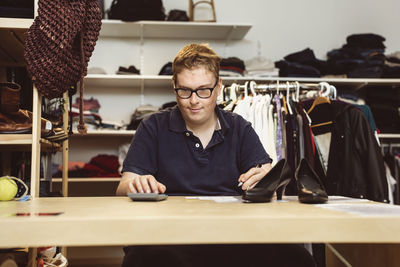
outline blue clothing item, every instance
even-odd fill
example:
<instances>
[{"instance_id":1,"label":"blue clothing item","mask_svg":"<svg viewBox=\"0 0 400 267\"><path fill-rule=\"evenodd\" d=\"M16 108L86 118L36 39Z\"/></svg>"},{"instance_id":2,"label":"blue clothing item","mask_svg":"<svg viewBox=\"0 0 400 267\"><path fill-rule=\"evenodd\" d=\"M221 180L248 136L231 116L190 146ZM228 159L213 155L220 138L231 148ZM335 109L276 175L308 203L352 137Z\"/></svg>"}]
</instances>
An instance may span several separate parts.
<instances>
[{"instance_id":1,"label":"blue clothing item","mask_svg":"<svg viewBox=\"0 0 400 267\"><path fill-rule=\"evenodd\" d=\"M214 131L212 138L207 147L203 148L199 138L187 129L178 107L174 107L157 113L142 121L134 137L123 165L122 172L132 172L142 175L151 174L161 183L166 186L166 193L170 195L238 195L242 194L241 188L237 187L239 176L258 164L263 164L272 162L262 145L257 135L249 123L239 115L216 108L219 121L220 129Z\"/></svg>"}]
</instances>

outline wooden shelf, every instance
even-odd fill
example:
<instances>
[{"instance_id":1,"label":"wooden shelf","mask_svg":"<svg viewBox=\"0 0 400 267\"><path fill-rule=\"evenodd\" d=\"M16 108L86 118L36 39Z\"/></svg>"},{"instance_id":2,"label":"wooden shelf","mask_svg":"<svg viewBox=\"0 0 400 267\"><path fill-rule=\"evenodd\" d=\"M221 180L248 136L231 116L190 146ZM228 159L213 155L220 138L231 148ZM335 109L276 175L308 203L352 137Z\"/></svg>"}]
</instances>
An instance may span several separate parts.
<instances>
[{"instance_id":1,"label":"wooden shelf","mask_svg":"<svg viewBox=\"0 0 400 267\"><path fill-rule=\"evenodd\" d=\"M0 134L0 150L6 151L10 150L23 151L27 151L31 150L32 140L32 135L30 134ZM61 145L58 143L53 143L45 139L41 139L40 141L41 145L41 150L50 151L54 150L58 151L61 149Z\"/></svg>"},{"instance_id":2,"label":"wooden shelf","mask_svg":"<svg viewBox=\"0 0 400 267\"><path fill-rule=\"evenodd\" d=\"M172 86L171 80L171 76L165 75L166 76L152 75L122 75L112 74L108 75L100 74L88 74L85 78L85 85L89 87L140 87L143 82L145 87L164 87L169 85Z\"/></svg>"},{"instance_id":3,"label":"wooden shelf","mask_svg":"<svg viewBox=\"0 0 400 267\"><path fill-rule=\"evenodd\" d=\"M0 145L28 145L32 144L32 135L30 134L0 134Z\"/></svg>"},{"instance_id":4,"label":"wooden shelf","mask_svg":"<svg viewBox=\"0 0 400 267\"><path fill-rule=\"evenodd\" d=\"M105 37L125 37L138 38L142 36L146 38L169 38L194 39L235 40L243 39L252 26L251 24L243 23L234 24L226 23L196 22L157 21L148 21L126 22L118 20L103 20L100 36Z\"/></svg>"},{"instance_id":5,"label":"wooden shelf","mask_svg":"<svg viewBox=\"0 0 400 267\"><path fill-rule=\"evenodd\" d=\"M79 134L74 134L69 137L73 137L76 138L80 137L84 138L85 137L92 137L97 136L101 137L116 136L132 136L134 135L136 131L134 130L99 130L95 131L88 131L87 134L83 135Z\"/></svg>"},{"instance_id":6,"label":"wooden shelf","mask_svg":"<svg viewBox=\"0 0 400 267\"><path fill-rule=\"evenodd\" d=\"M33 23L33 19L19 18L0 18L0 29L19 30L27 30L32 24Z\"/></svg>"},{"instance_id":7,"label":"wooden shelf","mask_svg":"<svg viewBox=\"0 0 400 267\"><path fill-rule=\"evenodd\" d=\"M90 74L85 77L85 82L88 87L140 87L143 82L144 87L166 87L171 86L171 80L172 76L166 75L138 75L96 74ZM288 81L309 82L313 83L326 82L336 85L349 85L353 86L378 85L385 85L400 84L400 79L372 79L350 78L345 79L331 78L298 78L276 77L247 77L222 77L223 82L227 84L234 82L241 82L254 80L260 82L273 82L277 80L284 82Z\"/></svg>"},{"instance_id":8,"label":"wooden shelf","mask_svg":"<svg viewBox=\"0 0 400 267\"><path fill-rule=\"evenodd\" d=\"M88 183L95 182L119 182L121 179L121 177L90 177L74 178L70 177L72 178L68 178L68 182L71 183L85 183L90 182ZM62 178L52 178L52 182L60 183L62 182ZM44 181L44 178L41 178L41 181Z\"/></svg>"}]
</instances>

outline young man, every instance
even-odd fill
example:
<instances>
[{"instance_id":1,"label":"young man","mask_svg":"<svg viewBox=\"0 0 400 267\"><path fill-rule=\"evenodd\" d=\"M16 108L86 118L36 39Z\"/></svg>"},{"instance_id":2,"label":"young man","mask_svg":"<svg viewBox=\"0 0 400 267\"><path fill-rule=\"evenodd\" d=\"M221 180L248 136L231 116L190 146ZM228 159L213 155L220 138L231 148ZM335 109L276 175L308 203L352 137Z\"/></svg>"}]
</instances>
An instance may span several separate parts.
<instances>
[{"instance_id":1,"label":"young man","mask_svg":"<svg viewBox=\"0 0 400 267\"><path fill-rule=\"evenodd\" d=\"M178 106L156 114L142 122L137 131L123 165L123 176L117 190L117 195L126 195L131 192L149 193L154 192L175 195L241 195L241 189L246 189L254 185L265 176L271 167L271 160L265 151L257 135L249 123L239 116L230 112L223 111L216 106L217 97L221 92L221 80L219 76L219 64L221 59L207 44L189 44L179 51L173 62L173 84ZM238 182L243 182L242 188L237 188ZM259 164L262 168L255 168Z\"/></svg>"},{"instance_id":2,"label":"young man","mask_svg":"<svg viewBox=\"0 0 400 267\"><path fill-rule=\"evenodd\" d=\"M221 92L221 80L218 75L220 58L207 44L189 44L179 51L173 62L173 84L178 106L158 113L142 121L136 133L123 165L123 176L117 189L117 195L125 196L129 193L166 193L170 195L241 195L242 191L255 185L271 168L271 160L260 142L259 138L249 123L239 116L230 112L223 111L216 106L217 97ZM125 256L123 266L220 266L283 266L314 266L312 259L306 250L296 245L253 245L208 245L140 246L124 247ZM239 189L238 182L244 182Z\"/></svg>"}]
</instances>

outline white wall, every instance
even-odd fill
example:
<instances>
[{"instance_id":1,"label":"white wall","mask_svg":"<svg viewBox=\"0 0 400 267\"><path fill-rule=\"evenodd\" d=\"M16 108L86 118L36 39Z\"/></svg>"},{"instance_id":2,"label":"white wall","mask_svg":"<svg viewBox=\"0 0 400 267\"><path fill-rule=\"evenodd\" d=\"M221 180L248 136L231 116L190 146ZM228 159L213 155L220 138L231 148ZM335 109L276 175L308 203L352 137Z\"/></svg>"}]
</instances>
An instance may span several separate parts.
<instances>
[{"instance_id":1,"label":"white wall","mask_svg":"<svg viewBox=\"0 0 400 267\"><path fill-rule=\"evenodd\" d=\"M215 0L217 21L227 23L251 23L253 27L246 36L244 40L230 42L226 50L224 41L204 40L175 40L145 39L144 56L145 61L142 73L147 74L157 74L163 65L174 57L178 50L186 44L192 42L209 42L214 49L222 56L236 56L242 59L248 59L257 55L257 43L261 42L261 55L274 60L278 60L290 53L310 47L320 59L326 59L326 53L334 48L338 48L346 42L346 36L355 33L375 33L384 36L386 40L387 52L392 52L400 50L400 36L397 31L400 24L400 17L398 13L400 9L400 0L384 0L380 1L370 0L271 0L264 1L258 0L235 1L229 0ZM107 72L112 73L121 65L127 66L132 64L139 68L140 64L139 55L139 43L137 39L126 39L116 42L111 38L100 38L89 66L103 66ZM163 0L167 14L170 9L180 9L187 10L189 1L175 0ZM111 0L105 0L106 9L110 6ZM205 12L199 12L204 16Z\"/></svg>"},{"instance_id":2,"label":"white wall","mask_svg":"<svg viewBox=\"0 0 400 267\"><path fill-rule=\"evenodd\" d=\"M230 42L226 50L224 41L205 40L155 39L146 39L144 45L144 67L141 74L157 74L161 68L167 61L171 61L179 49L191 42L208 42L222 57L235 56L245 60L257 56L257 42L261 42L261 55L274 60L278 60L288 54L309 47L313 50L318 58L325 59L328 51L342 46L346 41L346 36L355 33L375 33L384 36L386 40L387 52L392 52L400 50L400 37L398 30L400 23L400 0L264 0L247 0L243 1L221 0L215 0L217 21L224 23L251 23L253 27L246 36L244 40ZM115 73L119 66L126 66L133 65L140 68L140 48L138 39L128 38L123 39L109 38L100 38L97 44L89 66L101 66L109 73ZM86 97L94 96L98 98L101 104L100 115L106 120L115 120L128 122L131 114L140 103L140 90L136 88L127 93L126 88L86 88ZM167 101L175 99L169 87L164 90L146 88L145 93L145 102L158 106ZM188 10L188 0L163 0L167 14L170 9L179 9ZM87 151L77 153L72 145L71 154L71 160L85 160L91 152ZM205 9L196 14L204 17L208 14ZM105 0L106 9L110 6L112 0Z\"/></svg>"}]
</instances>

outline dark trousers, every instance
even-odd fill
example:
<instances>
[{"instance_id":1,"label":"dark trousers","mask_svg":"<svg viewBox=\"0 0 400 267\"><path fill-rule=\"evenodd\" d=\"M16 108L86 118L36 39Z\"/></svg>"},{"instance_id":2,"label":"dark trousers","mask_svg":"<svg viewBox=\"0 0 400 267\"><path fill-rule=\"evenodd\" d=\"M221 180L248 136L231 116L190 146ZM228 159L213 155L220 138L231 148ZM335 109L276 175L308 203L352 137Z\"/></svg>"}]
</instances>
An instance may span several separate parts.
<instances>
[{"instance_id":1,"label":"dark trousers","mask_svg":"<svg viewBox=\"0 0 400 267\"><path fill-rule=\"evenodd\" d=\"M260 267L264 266L279 267L315 267L316 265L313 258L305 248L296 244L237 244L233 245L166 245L144 246L132 246L124 248L125 255L122 267L140 267L144 266L149 267L166 267L170 266L177 267L184 267L188 266L193 267L224 267L222 266L236 267L255 266Z\"/></svg>"}]
</instances>

